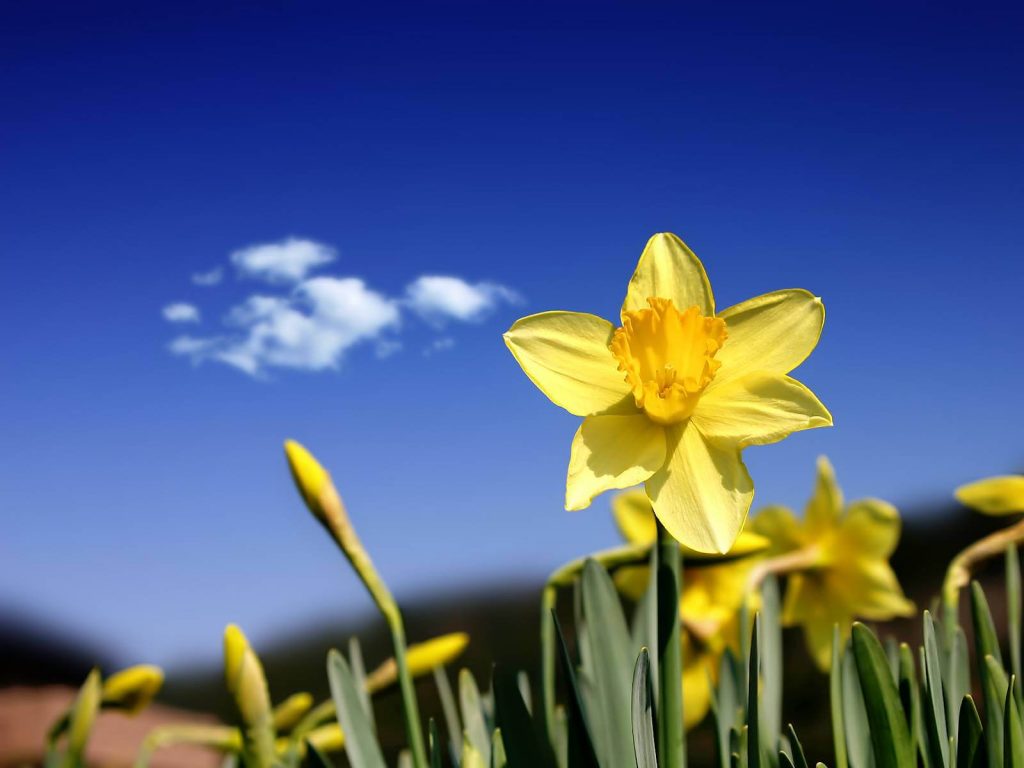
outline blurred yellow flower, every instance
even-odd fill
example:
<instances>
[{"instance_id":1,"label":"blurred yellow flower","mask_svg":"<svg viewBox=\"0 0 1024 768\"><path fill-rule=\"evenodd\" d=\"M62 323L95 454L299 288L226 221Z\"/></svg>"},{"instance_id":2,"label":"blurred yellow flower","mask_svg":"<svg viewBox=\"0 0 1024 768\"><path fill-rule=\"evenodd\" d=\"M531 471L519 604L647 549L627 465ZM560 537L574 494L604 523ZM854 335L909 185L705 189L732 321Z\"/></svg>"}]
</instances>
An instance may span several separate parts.
<instances>
[{"instance_id":1,"label":"blurred yellow flower","mask_svg":"<svg viewBox=\"0 0 1024 768\"><path fill-rule=\"evenodd\" d=\"M964 505L988 515L1004 515L1024 512L1024 476L1018 475L995 476L964 485L956 489L955 496Z\"/></svg>"},{"instance_id":2,"label":"blurred yellow flower","mask_svg":"<svg viewBox=\"0 0 1024 768\"><path fill-rule=\"evenodd\" d=\"M160 668L150 665L138 665L120 671L110 676L104 681L102 689L102 702L104 706L120 708L130 714L135 714L146 708L160 690L164 681L164 673Z\"/></svg>"},{"instance_id":3,"label":"blurred yellow flower","mask_svg":"<svg viewBox=\"0 0 1024 768\"><path fill-rule=\"evenodd\" d=\"M721 656L727 647L739 652L739 630L738 613L743 601L745 586L755 560L751 557L767 549L769 541L756 534L743 531L728 554L731 559L712 565L686 566L690 561L684 551L682 583L683 591L680 601L681 639L683 646L683 715L686 729L702 722L710 707L712 682L717 676ZM621 534L630 544L654 544L657 535L654 514L649 500L643 492L634 490L615 495L611 501L614 518ZM647 566L627 566L616 570L613 577L617 587L629 598L638 601L647 587L649 575Z\"/></svg>"},{"instance_id":4,"label":"blurred yellow flower","mask_svg":"<svg viewBox=\"0 0 1024 768\"><path fill-rule=\"evenodd\" d=\"M744 447L775 442L798 430L831 425L832 417L810 390L786 375L806 358L816 345L825 319L822 301L803 290L783 290L757 297L717 313L711 288L701 262L676 235L659 233L649 240L627 289L619 328L594 315L559 310L520 318L505 335L506 344L528 377L552 402L585 419L573 439L564 504L568 510L584 509L600 492L644 483L659 520L676 539L696 551L727 553L740 532L753 498L753 484L739 454Z\"/></svg>"},{"instance_id":5,"label":"blurred yellow flower","mask_svg":"<svg viewBox=\"0 0 1024 768\"><path fill-rule=\"evenodd\" d=\"M410 673L414 678L426 674L438 667L447 665L462 654L469 642L469 635L463 632L458 632L440 636L421 643L411 645L407 648L406 657ZM375 693L397 681L397 664L394 658L389 658L366 677L366 692Z\"/></svg>"},{"instance_id":6,"label":"blurred yellow flower","mask_svg":"<svg viewBox=\"0 0 1024 768\"><path fill-rule=\"evenodd\" d=\"M887 502L871 498L854 501L846 506L831 465L824 456L818 462L816 486L802 520L797 520L792 511L783 507L767 507L752 519L751 528L771 541L770 559L759 565L762 574L770 572L789 573L781 620L785 626L803 626L810 652L820 668L826 670L830 666L833 625L838 623L843 638L848 637L852 621L857 618L879 621L913 614L915 607L904 595L889 561L900 536L900 519L897 509Z\"/></svg>"}]
</instances>

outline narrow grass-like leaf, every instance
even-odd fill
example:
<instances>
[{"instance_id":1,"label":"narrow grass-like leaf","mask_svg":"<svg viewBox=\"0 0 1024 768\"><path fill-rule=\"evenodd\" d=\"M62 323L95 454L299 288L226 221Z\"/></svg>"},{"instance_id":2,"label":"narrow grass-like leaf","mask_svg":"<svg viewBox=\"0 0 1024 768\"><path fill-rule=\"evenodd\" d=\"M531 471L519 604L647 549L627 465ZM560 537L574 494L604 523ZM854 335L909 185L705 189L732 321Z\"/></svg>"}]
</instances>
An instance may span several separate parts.
<instances>
[{"instance_id":1,"label":"narrow grass-like leaf","mask_svg":"<svg viewBox=\"0 0 1024 768\"><path fill-rule=\"evenodd\" d=\"M945 682L946 686L947 726L959 722L959 710L964 697L971 693L970 662L966 635L962 627L956 626L953 633L953 637L949 651L949 668Z\"/></svg>"},{"instance_id":2,"label":"narrow grass-like leaf","mask_svg":"<svg viewBox=\"0 0 1024 768\"><path fill-rule=\"evenodd\" d=\"M829 677L829 690L833 744L838 768L847 768L847 752L844 719L842 676L842 646L838 626L834 624L833 629L832 656Z\"/></svg>"},{"instance_id":3,"label":"narrow grass-like leaf","mask_svg":"<svg viewBox=\"0 0 1024 768\"><path fill-rule=\"evenodd\" d=\"M331 650L328 656L327 669L331 692L336 707L338 721L345 736L347 757L353 768L385 768L385 763L371 726L367 718L351 672L343 656L336 650Z\"/></svg>"},{"instance_id":4,"label":"narrow grass-like leaf","mask_svg":"<svg viewBox=\"0 0 1024 768\"><path fill-rule=\"evenodd\" d=\"M479 755L485 765L489 765L491 760L491 746L490 729L486 721L478 686L471 672L464 668L459 672L459 697L464 734L464 742L468 741Z\"/></svg>"},{"instance_id":5,"label":"narrow grass-like leaf","mask_svg":"<svg viewBox=\"0 0 1024 768\"><path fill-rule=\"evenodd\" d=\"M868 719L871 739L876 765L880 768L904 768L915 765L916 759L910 739L908 725L901 707L898 692L892 677L885 654L879 641L865 625L855 621L852 631L852 646Z\"/></svg>"},{"instance_id":6,"label":"narrow grass-like leaf","mask_svg":"<svg viewBox=\"0 0 1024 768\"><path fill-rule=\"evenodd\" d=\"M493 675L493 688L495 703L495 718L496 728L500 729L507 761L510 768L554 768L554 757L549 745L542 737L537 724L533 721L520 693L515 673L496 666Z\"/></svg>"},{"instance_id":7,"label":"narrow grass-like leaf","mask_svg":"<svg viewBox=\"0 0 1024 768\"><path fill-rule=\"evenodd\" d=\"M759 640L761 625L760 616L755 615L753 629L750 640L749 665L747 680L746 725L747 736L746 768L764 768L765 763L762 753L762 743L760 737L759 689L760 675L760 663Z\"/></svg>"},{"instance_id":8,"label":"narrow grass-like leaf","mask_svg":"<svg viewBox=\"0 0 1024 768\"><path fill-rule=\"evenodd\" d=\"M708 684L711 691L711 709L716 737L716 754L719 768L730 768L730 743L731 733L736 721L738 709L736 689L737 683L735 669L735 660L730 649L726 649L720 661L718 683L716 687L709 676Z\"/></svg>"},{"instance_id":9,"label":"narrow grass-like leaf","mask_svg":"<svg viewBox=\"0 0 1024 768\"><path fill-rule=\"evenodd\" d=\"M1004 768L1024 768L1024 732L1022 732L1022 722L1019 710L1017 706L1015 690L1017 684L1016 677L1011 675L1004 703Z\"/></svg>"},{"instance_id":10,"label":"narrow grass-like leaf","mask_svg":"<svg viewBox=\"0 0 1024 768\"><path fill-rule=\"evenodd\" d=\"M779 763L782 768L795 768L793 761L790 758L785 752L780 751L779 756Z\"/></svg>"},{"instance_id":11,"label":"narrow grass-like leaf","mask_svg":"<svg viewBox=\"0 0 1024 768\"><path fill-rule=\"evenodd\" d=\"M899 647L899 667L898 688L903 709L910 719L911 740L920 757L925 768L929 768L930 764L922 719L921 690L917 680L913 652L906 643L901 643Z\"/></svg>"},{"instance_id":12,"label":"narrow grass-like leaf","mask_svg":"<svg viewBox=\"0 0 1024 768\"><path fill-rule=\"evenodd\" d=\"M506 768L508 761L504 743L504 739L500 728L496 728L493 733L492 738L492 755L491 768Z\"/></svg>"},{"instance_id":13,"label":"narrow grass-like leaf","mask_svg":"<svg viewBox=\"0 0 1024 768\"><path fill-rule=\"evenodd\" d=\"M632 690L632 730L636 768L657 768L655 719L649 657L647 649L643 648L638 656L633 675Z\"/></svg>"},{"instance_id":14,"label":"narrow grass-like leaf","mask_svg":"<svg viewBox=\"0 0 1024 768\"><path fill-rule=\"evenodd\" d=\"M586 562L583 573L583 594L584 612L588 626L592 628L587 637L594 666L594 680L598 701L598 711L589 713L596 738L605 742L604 753L609 764L616 766L627 766L633 761L633 739L630 730L632 674L635 658L632 643L619 598L612 581L603 567L592 559Z\"/></svg>"},{"instance_id":15,"label":"narrow grass-like leaf","mask_svg":"<svg viewBox=\"0 0 1024 768\"><path fill-rule=\"evenodd\" d=\"M851 647L848 643L842 657L842 686L844 733L849 763L852 768L873 768L874 760L866 710L855 661Z\"/></svg>"},{"instance_id":16,"label":"narrow grass-like leaf","mask_svg":"<svg viewBox=\"0 0 1024 768\"><path fill-rule=\"evenodd\" d=\"M348 648L348 656L350 667L357 690L360 695L360 699L370 726L376 731L375 718L371 698L366 685L366 671L361 646L357 637L352 635L349 639Z\"/></svg>"},{"instance_id":17,"label":"narrow grass-like leaf","mask_svg":"<svg viewBox=\"0 0 1024 768\"><path fill-rule=\"evenodd\" d=\"M794 768L809 768L805 754L801 743L792 724L788 724L787 729L787 734L790 747L792 754Z\"/></svg>"},{"instance_id":18,"label":"narrow grass-like leaf","mask_svg":"<svg viewBox=\"0 0 1024 768\"><path fill-rule=\"evenodd\" d=\"M957 743L957 768L983 768L987 763L982 723L972 697L966 695L959 709L959 721Z\"/></svg>"},{"instance_id":19,"label":"narrow grass-like leaf","mask_svg":"<svg viewBox=\"0 0 1024 768\"><path fill-rule=\"evenodd\" d=\"M563 677L568 694L568 702L566 730L566 765L570 768L598 768L599 764L587 723L583 708L583 702L565 641L557 617L553 614L554 625L558 648L559 670Z\"/></svg>"},{"instance_id":20,"label":"narrow grass-like leaf","mask_svg":"<svg viewBox=\"0 0 1024 768\"><path fill-rule=\"evenodd\" d=\"M764 755L774 764L779 750L779 739L782 729L782 706L783 688L781 608L778 584L773 575L764 581L761 591L762 599L760 614L761 627L760 634L761 674L763 685L761 692L761 737Z\"/></svg>"},{"instance_id":21,"label":"narrow grass-like leaf","mask_svg":"<svg viewBox=\"0 0 1024 768\"><path fill-rule=\"evenodd\" d=\"M1012 542L1008 547L1006 553L1007 627L1011 660L1011 671L1016 677L1019 684L1015 687L1018 707L1022 704L1020 683L1021 677L1021 581L1020 565L1017 546Z\"/></svg>"},{"instance_id":22,"label":"narrow grass-like leaf","mask_svg":"<svg viewBox=\"0 0 1024 768\"><path fill-rule=\"evenodd\" d=\"M946 768L950 765L949 742L949 734L946 721L946 706L943 698L942 679L936 627L930 611L925 611L923 615L924 657L924 683L928 715L924 718L929 747L929 752L932 764Z\"/></svg>"},{"instance_id":23,"label":"narrow grass-like leaf","mask_svg":"<svg viewBox=\"0 0 1024 768\"><path fill-rule=\"evenodd\" d=\"M683 667L679 614L679 598L682 588L682 578L680 549L678 543L659 522L657 526L658 569L657 573L658 673L658 757L661 768L685 768L685 746L683 730L684 719L681 680Z\"/></svg>"},{"instance_id":24,"label":"narrow grass-like leaf","mask_svg":"<svg viewBox=\"0 0 1024 768\"><path fill-rule=\"evenodd\" d=\"M989 765L1000 768L1004 763L1003 748L1004 736L1003 705L1009 685L1009 681L1001 664L991 655L986 655L982 661L983 675L981 681L983 696L985 704L985 725L986 749Z\"/></svg>"},{"instance_id":25,"label":"narrow grass-like leaf","mask_svg":"<svg viewBox=\"0 0 1024 768\"><path fill-rule=\"evenodd\" d=\"M442 768L442 750L440 734L435 719L430 717L428 727L428 749L431 768Z\"/></svg>"},{"instance_id":26,"label":"narrow grass-like leaf","mask_svg":"<svg viewBox=\"0 0 1024 768\"><path fill-rule=\"evenodd\" d=\"M462 726L457 707L449 680L447 669L440 665L433 670L433 674L440 701L448 735L448 748L453 760L458 760L460 755L462 736Z\"/></svg>"}]
</instances>

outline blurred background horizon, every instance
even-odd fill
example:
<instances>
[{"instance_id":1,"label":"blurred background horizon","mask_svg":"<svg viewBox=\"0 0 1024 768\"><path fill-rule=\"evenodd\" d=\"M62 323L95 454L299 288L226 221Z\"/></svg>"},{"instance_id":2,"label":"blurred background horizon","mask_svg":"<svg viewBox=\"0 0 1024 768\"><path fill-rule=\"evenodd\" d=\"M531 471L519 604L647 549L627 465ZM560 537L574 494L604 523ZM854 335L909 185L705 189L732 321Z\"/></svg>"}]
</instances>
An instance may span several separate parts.
<instances>
[{"instance_id":1,"label":"blurred background horizon","mask_svg":"<svg viewBox=\"0 0 1024 768\"><path fill-rule=\"evenodd\" d=\"M924 3L835 5L578 4L349 6L336 4L37 4L10 6L1 29L0 250L9 271L0 306L6 327L0 409L7 444L0 468L0 616L100 650L122 663L215 664L225 623L239 623L259 648L323 619L361 621L371 604L337 551L301 505L283 460L283 439L301 440L330 469L369 551L402 604L505 586L529 588L566 560L617 543L605 495L583 513L562 512L565 466L577 419L550 404L519 371L500 335L520 315L556 308L586 311L614 319L638 255L652 232L675 231L703 258L720 308L777 288L803 287L823 297L828 316L819 348L796 373L830 407L837 425L746 452L759 506L778 502L801 510L813 483L815 456L827 453L849 498L877 495L913 512L918 525L949 505L956 484L1024 468L1021 286L1024 96L1021 10L992 5L957 10Z\"/></svg>"}]
</instances>

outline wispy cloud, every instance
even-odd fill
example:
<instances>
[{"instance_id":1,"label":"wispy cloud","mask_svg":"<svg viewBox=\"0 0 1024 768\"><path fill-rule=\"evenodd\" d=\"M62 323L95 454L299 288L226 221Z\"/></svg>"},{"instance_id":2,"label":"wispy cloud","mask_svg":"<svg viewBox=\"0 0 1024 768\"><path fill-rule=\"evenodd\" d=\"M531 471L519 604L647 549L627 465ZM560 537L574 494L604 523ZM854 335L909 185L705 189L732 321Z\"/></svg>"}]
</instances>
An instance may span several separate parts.
<instances>
[{"instance_id":1,"label":"wispy cloud","mask_svg":"<svg viewBox=\"0 0 1024 768\"><path fill-rule=\"evenodd\" d=\"M424 319L437 323L450 319L465 321L478 321L501 303L515 304L522 301L516 292L504 286L489 282L469 283L457 277L432 275L419 277L407 287L406 292L408 305Z\"/></svg>"},{"instance_id":2,"label":"wispy cloud","mask_svg":"<svg viewBox=\"0 0 1024 768\"><path fill-rule=\"evenodd\" d=\"M177 302L166 305L161 312L166 320L173 323L198 323L200 320L200 313L197 307L191 304L182 302Z\"/></svg>"},{"instance_id":3,"label":"wispy cloud","mask_svg":"<svg viewBox=\"0 0 1024 768\"><path fill-rule=\"evenodd\" d=\"M224 271L223 267L219 266L205 272L193 273L190 280L197 285L207 287L214 286L220 283L224 276Z\"/></svg>"},{"instance_id":4,"label":"wispy cloud","mask_svg":"<svg viewBox=\"0 0 1024 768\"><path fill-rule=\"evenodd\" d=\"M255 377L263 377L272 368L319 371L339 368L351 348L367 343L381 359L400 353L405 347L397 335L405 329L404 317L423 318L434 330L449 322L476 322L501 304L521 301L515 291L493 282L470 283L456 276L424 276L413 280L399 296L388 296L371 288L359 277L327 275L309 276L309 272L336 259L334 248L312 241L291 238L275 243L253 245L230 254L230 259L242 276L261 278L272 285L230 308L224 316L222 331L212 336L180 335L168 344L170 353L191 359L195 364L213 360L233 367ZM456 340L447 334L428 343L422 353L427 356L453 348ZM195 316L185 319L184 310L176 309L177 323L199 319L198 310L191 305L178 304L165 307L165 317L172 307L187 307Z\"/></svg>"},{"instance_id":5,"label":"wispy cloud","mask_svg":"<svg viewBox=\"0 0 1024 768\"><path fill-rule=\"evenodd\" d=\"M310 271L333 261L336 257L336 251L329 246L307 239L291 237L279 242L253 245L237 250L231 254L230 259L241 275L278 283L298 282L305 278Z\"/></svg>"}]
</instances>

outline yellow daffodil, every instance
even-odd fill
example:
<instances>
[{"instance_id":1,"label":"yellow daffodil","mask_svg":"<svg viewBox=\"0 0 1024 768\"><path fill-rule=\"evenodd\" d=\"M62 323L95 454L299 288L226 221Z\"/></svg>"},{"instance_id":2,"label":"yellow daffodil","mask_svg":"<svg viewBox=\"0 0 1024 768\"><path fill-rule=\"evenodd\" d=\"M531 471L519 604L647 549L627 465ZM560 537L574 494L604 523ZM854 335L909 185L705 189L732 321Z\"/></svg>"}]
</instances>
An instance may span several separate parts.
<instances>
[{"instance_id":1,"label":"yellow daffodil","mask_svg":"<svg viewBox=\"0 0 1024 768\"><path fill-rule=\"evenodd\" d=\"M803 519L798 521L790 509L769 506L752 519L751 528L771 541L770 558L759 565L759 577L771 572L788 574L782 619L784 626L803 626L811 654L821 669L828 669L831 659L833 625L837 623L844 638L848 636L853 619L885 620L913 614L914 606L905 597L889 561L900 536L900 519L897 509L887 502L871 498L854 501L845 506L830 463L822 456L818 462L817 482Z\"/></svg>"},{"instance_id":2,"label":"yellow daffodil","mask_svg":"<svg viewBox=\"0 0 1024 768\"><path fill-rule=\"evenodd\" d=\"M406 656L410 674L415 678L428 673L437 667L447 665L462 654L469 642L469 635L463 632L458 632L437 637L421 643L411 645L407 648ZM368 693L375 693L394 683L398 676L397 664L394 658L389 658L366 677L366 689Z\"/></svg>"},{"instance_id":3,"label":"yellow daffodil","mask_svg":"<svg viewBox=\"0 0 1024 768\"><path fill-rule=\"evenodd\" d=\"M963 504L984 514L996 516L1024 512L1024 475L1010 475L992 477L961 486L955 490L955 497Z\"/></svg>"},{"instance_id":4,"label":"yellow daffodil","mask_svg":"<svg viewBox=\"0 0 1024 768\"><path fill-rule=\"evenodd\" d=\"M150 665L137 665L115 673L104 681L102 689L102 701L104 706L113 707L123 710L129 714L135 714L145 709L162 687L164 675L160 668Z\"/></svg>"},{"instance_id":5,"label":"yellow daffodil","mask_svg":"<svg viewBox=\"0 0 1024 768\"><path fill-rule=\"evenodd\" d=\"M555 404L584 419L572 443L564 505L570 510L585 509L600 492L643 483L659 520L675 538L693 550L727 553L740 532L753 498L753 483L739 455L744 447L775 442L798 430L831 425L831 415L810 390L786 374L800 364L816 346L825 318L821 300L803 290L785 290L763 295L718 312L702 263L676 235L658 233L648 241L629 284L618 327L594 315L565 311L547 312L522 318L505 334L506 344L528 377Z\"/></svg>"},{"instance_id":6,"label":"yellow daffodil","mask_svg":"<svg viewBox=\"0 0 1024 768\"><path fill-rule=\"evenodd\" d=\"M235 625L230 625L225 629L224 642L224 662L226 686L235 702L245 724L247 737L251 742L248 746L254 754L254 762L261 766L268 766L273 762L274 746L273 716L267 684L262 664L241 629Z\"/></svg>"},{"instance_id":7,"label":"yellow daffodil","mask_svg":"<svg viewBox=\"0 0 1024 768\"><path fill-rule=\"evenodd\" d=\"M948 567L943 589L943 598L947 609L945 613L947 621L956 615L959 591L969 583L973 569L982 561L1005 552L1008 546L1024 542L1024 518L1001 530L992 533L970 544L953 559ZM962 504L986 515L1001 516L1024 512L1024 476L1010 475L992 477L961 486L955 490L955 496Z\"/></svg>"},{"instance_id":8,"label":"yellow daffodil","mask_svg":"<svg viewBox=\"0 0 1024 768\"><path fill-rule=\"evenodd\" d=\"M711 565L687 557L684 550L683 590L680 601L681 639L683 646L683 711L685 728L694 727L702 721L710 708L712 682L717 676L721 655L728 646L739 651L738 613L743 601L748 577L755 561L752 557L768 548L768 541L754 533L743 531L728 554L731 559ZM654 512L646 494L641 491L627 491L611 499L614 519L624 539L631 544L654 544L657 534ZM628 566L615 570L614 580L621 593L637 601L647 588L649 575L647 566ZM697 563L686 568L687 563Z\"/></svg>"}]
</instances>

